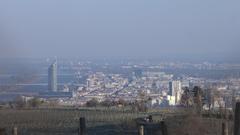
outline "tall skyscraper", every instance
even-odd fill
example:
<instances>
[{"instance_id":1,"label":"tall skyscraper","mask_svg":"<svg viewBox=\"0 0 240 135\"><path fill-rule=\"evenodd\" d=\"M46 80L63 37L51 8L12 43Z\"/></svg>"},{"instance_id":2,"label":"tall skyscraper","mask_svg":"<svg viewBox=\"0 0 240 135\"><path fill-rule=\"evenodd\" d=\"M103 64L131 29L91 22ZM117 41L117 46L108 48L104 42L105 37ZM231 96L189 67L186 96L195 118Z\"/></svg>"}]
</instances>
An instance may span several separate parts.
<instances>
[{"instance_id":1,"label":"tall skyscraper","mask_svg":"<svg viewBox=\"0 0 240 135\"><path fill-rule=\"evenodd\" d=\"M169 82L169 94L170 96L174 96L175 98L175 103L177 104L180 100L181 98L182 86L180 81L173 81Z\"/></svg>"},{"instance_id":2,"label":"tall skyscraper","mask_svg":"<svg viewBox=\"0 0 240 135\"><path fill-rule=\"evenodd\" d=\"M50 91L57 92L57 88L58 90L57 85L57 62L56 60L53 64L52 63L48 69L48 90Z\"/></svg>"}]
</instances>

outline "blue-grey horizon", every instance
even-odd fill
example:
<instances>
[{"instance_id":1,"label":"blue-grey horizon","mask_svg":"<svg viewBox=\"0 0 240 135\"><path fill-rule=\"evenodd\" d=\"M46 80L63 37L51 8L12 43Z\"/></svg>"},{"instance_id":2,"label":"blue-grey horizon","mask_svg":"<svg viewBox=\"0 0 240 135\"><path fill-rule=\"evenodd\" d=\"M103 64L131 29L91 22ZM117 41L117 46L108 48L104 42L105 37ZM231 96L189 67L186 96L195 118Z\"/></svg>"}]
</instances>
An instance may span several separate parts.
<instances>
[{"instance_id":1,"label":"blue-grey horizon","mask_svg":"<svg viewBox=\"0 0 240 135\"><path fill-rule=\"evenodd\" d=\"M154 0L150 1L144 0L123 0L119 1L107 0L95 0L83 1L73 0L69 1L59 0L47 0L35 1L25 0L21 1L15 0L2 0L0 4L0 57L71 57L104 58L178 58L185 59L189 58L194 59L221 59L225 60L240 59L240 41L240 7L239 9L240 1L234 0L229 1L219 0L203 0L199 1L185 0Z\"/></svg>"}]
</instances>

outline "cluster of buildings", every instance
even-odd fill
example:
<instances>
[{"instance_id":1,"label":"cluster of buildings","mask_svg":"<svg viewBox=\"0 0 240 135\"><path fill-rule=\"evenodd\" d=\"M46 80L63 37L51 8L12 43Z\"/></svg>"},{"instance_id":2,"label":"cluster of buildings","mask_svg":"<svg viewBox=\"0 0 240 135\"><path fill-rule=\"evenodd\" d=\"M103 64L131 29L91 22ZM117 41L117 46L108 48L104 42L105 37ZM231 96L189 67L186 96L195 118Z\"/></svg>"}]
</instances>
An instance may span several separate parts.
<instances>
[{"instance_id":1,"label":"cluster of buildings","mask_svg":"<svg viewBox=\"0 0 240 135\"><path fill-rule=\"evenodd\" d=\"M101 72L96 72L88 75L87 79L85 84L81 86L77 86L76 89L69 91L59 90L57 87L57 67L56 62L49 66L48 73L48 90L50 91L44 93L40 93L40 96L50 98L57 98L62 99L62 104L69 105L82 105L88 101L94 98L100 101L108 100L115 101L122 99L129 102L133 102L139 98L139 93L144 92L149 99L152 100L148 102L152 105L158 106L162 105L167 106L174 106L179 104L180 102L182 90L182 86L180 81L173 81L173 74L166 74L163 72L149 72L151 71L143 72L140 70L134 70L133 73L128 76L126 76L119 74L108 74Z\"/></svg>"},{"instance_id":2,"label":"cluster of buildings","mask_svg":"<svg viewBox=\"0 0 240 135\"><path fill-rule=\"evenodd\" d=\"M58 73L57 75L58 67L56 60L49 66L48 71L48 92L39 92L39 97L48 100L54 99L59 101L63 105L84 105L88 101L94 98L98 100L99 102L107 100L113 101L117 101L120 99L130 102L133 102L140 99L140 93L144 93L148 100L148 104L153 107L159 107L176 106L180 105L182 95L184 91L183 89L187 87L191 89L195 86L199 86L204 89L207 94L206 98L211 104L211 108L230 107L233 101L233 96L236 101L239 94L239 79L233 79L228 81L224 80L218 80L195 77L185 76L180 77L176 78L173 74L168 74L164 72L155 71L147 70L143 70L139 68L134 68L130 74L113 73L103 72L89 72L86 76L85 83L79 84L71 84L70 88L66 83L63 87L58 87ZM236 90L234 97L232 90ZM81 79L81 74L79 71L78 75ZM124 68L130 68L125 66Z\"/></svg>"}]
</instances>

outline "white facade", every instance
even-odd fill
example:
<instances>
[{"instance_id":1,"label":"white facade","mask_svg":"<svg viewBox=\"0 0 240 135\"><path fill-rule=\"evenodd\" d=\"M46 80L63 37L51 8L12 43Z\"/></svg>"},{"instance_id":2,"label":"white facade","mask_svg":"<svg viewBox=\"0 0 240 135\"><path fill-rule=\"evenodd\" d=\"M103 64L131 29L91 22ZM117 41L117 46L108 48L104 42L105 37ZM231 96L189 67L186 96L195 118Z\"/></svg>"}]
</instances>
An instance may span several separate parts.
<instances>
[{"instance_id":1,"label":"white facade","mask_svg":"<svg viewBox=\"0 0 240 135\"><path fill-rule=\"evenodd\" d=\"M169 96L173 97L171 99L174 97L175 97L175 105L180 103L182 92L182 85L180 81L173 81L169 82Z\"/></svg>"},{"instance_id":2,"label":"white facade","mask_svg":"<svg viewBox=\"0 0 240 135\"><path fill-rule=\"evenodd\" d=\"M175 106L176 104L176 97L174 96L168 96L167 99L170 106Z\"/></svg>"}]
</instances>

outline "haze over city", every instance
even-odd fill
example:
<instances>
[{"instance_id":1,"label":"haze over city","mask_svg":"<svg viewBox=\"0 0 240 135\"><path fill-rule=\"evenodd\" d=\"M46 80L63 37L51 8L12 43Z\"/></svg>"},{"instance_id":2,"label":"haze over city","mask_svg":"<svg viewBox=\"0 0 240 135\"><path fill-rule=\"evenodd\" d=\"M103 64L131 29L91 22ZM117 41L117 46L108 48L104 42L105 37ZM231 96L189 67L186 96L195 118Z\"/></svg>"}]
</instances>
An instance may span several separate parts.
<instances>
[{"instance_id":1,"label":"haze over city","mask_svg":"<svg viewBox=\"0 0 240 135\"><path fill-rule=\"evenodd\" d=\"M0 43L1 57L25 57L29 58L50 57L65 57L100 58L154 58L204 60L221 60L236 61L240 57L239 53L240 47L239 33L240 29L240 10L238 6L240 2L236 0L229 1L217 0L203 0L199 1L183 0L171 0L173 1L163 0L159 1L155 0L151 1L137 0L123 0L119 1L103 0L79 1L75 0L71 1L55 0L27 1L20 1L16 0L10 1L0 1L0 16L1 20L0 25Z\"/></svg>"}]
</instances>

